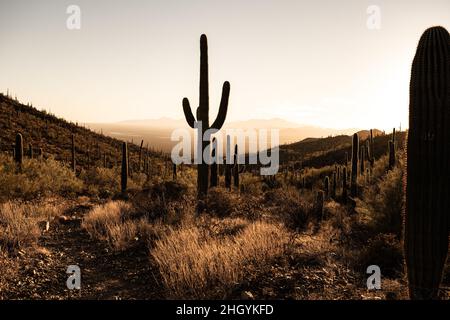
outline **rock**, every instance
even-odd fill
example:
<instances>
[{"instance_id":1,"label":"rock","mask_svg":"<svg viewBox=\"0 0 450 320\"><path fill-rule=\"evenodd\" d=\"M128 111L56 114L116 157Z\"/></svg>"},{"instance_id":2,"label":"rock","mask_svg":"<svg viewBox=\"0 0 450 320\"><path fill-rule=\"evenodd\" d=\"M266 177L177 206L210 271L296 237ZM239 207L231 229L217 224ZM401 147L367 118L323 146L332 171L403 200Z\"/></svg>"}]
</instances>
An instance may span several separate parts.
<instances>
[{"instance_id":1,"label":"rock","mask_svg":"<svg viewBox=\"0 0 450 320\"><path fill-rule=\"evenodd\" d=\"M243 293L242 291L241 298L243 300L254 300L254 298L253 294L249 291L244 291Z\"/></svg>"},{"instance_id":2,"label":"rock","mask_svg":"<svg viewBox=\"0 0 450 320\"><path fill-rule=\"evenodd\" d=\"M48 221L39 221L38 224L39 227L42 232L48 232L50 227L50 222Z\"/></svg>"}]
</instances>

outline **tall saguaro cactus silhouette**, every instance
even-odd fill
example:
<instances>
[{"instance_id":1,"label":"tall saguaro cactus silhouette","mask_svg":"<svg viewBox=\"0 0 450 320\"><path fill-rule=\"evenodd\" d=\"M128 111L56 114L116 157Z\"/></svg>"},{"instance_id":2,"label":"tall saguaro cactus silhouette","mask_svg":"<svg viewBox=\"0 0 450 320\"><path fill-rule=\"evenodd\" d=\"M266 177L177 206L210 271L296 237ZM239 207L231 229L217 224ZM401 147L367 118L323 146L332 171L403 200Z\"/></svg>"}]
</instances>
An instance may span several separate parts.
<instances>
[{"instance_id":1,"label":"tall saguaro cactus silhouette","mask_svg":"<svg viewBox=\"0 0 450 320\"><path fill-rule=\"evenodd\" d=\"M198 174L197 183L198 193L199 197L206 195L208 189L209 171L209 167L203 158L203 151L208 147L210 143L209 139L205 140L203 136L208 129L214 129L219 130L221 129L226 118L230 89L230 85L228 81L224 82L222 90L222 96L217 117L211 126L209 123L209 91L208 68L208 56L207 37L203 34L200 39L200 78L199 101L199 106L196 112L196 119L195 119L190 106L189 100L186 98L183 99L183 108L186 120L190 127L198 129L198 139L201 139L202 151L202 158L197 168ZM201 131L199 126L195 123L201 124Z\"/></svg>"},{"instance_id":2,"label":"tall saguaro cactus silhouette","mask_svg":"<svg viewBox=\"0 0 450 320\"><path fill-rule=\"evenodd\" d=\"M407 153L405 251L410 295L411 299L433 299L437 297L448 250L450 203L450 186L449 182L450 170L450 39L448 31L441 27L433 27L425 31L419 42L412 66L410 88L409 127L407 146Z\"/></svg>"}]
</instances>

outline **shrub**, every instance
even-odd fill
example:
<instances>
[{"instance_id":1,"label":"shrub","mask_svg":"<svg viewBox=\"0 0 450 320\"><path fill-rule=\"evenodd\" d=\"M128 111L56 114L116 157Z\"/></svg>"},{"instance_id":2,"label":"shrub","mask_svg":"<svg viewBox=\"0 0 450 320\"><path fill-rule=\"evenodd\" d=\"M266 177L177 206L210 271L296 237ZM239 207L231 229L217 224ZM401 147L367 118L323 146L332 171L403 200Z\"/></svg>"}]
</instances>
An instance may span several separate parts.
<instances>
[{"instance_id":1,"label":"shrub","mask_svg":"<svg viewBox=\"0 0 450 320\"><path fill-rule=\"evenodd\" d=\"M35 159L24 159L21 172L19 172L11 157L0 155L0 197L6 199L30 199L42 196L47 196L53 194L59 194L65 196L72 195L81 192L83 185L82 181L76 177L74 173L68 168L51 158L45 160Z\"/></svg>"},{"instance_id":2,"label":"shrub","mask_svg":"<svg viewBox=\"0 0 450 320\"><path fill-rule=\"evenodd\" d=\"M267 204L275 206L274 211L277 216L279 216L287 227L293 230L298 231L304 230L307 226L310 220L317 216L316 212L315 199L311 192L304 192L300 193L294 186L282 189L277 189L266 192L265 196L265 200Z\"/></svg>"},{"instance_id":3,"label":"shrub","mask_svg":"<svg viewBox=\"0 0 450 320\"><path fill-rule=\"evenodd\" d=\"M392 233L400 237L402 230L402 214L404 206L403 191L403 173L401 167L397 166L392 170L388 171L379 181L377 184L366 190L363 200L368 208L367 214L375 233Z\"/></svg>"},{"instance_id":4,"label":"shrub","mask_svg":"<svg viewBox=\"0 0 450 320\"><path fill-rule=\"evenodd\" d=\"M205 210L209 213L213 214L219 217L225 217L231 215L236 207L238 202L237 195L225 189L221 188L211 188L208 193L206 200L206 206Z\"/></svg>"},{"instance_id":5,"label":"shrub","mask_svg":"<svg viewBox=\"0 0 450 320\"><path fill-rule=\"evenodd\" d=\"M398 276L402 273L403 267L403 250L400 241L392 234L380 234L369 240L367 244L360 252L356 254L356 258L354 262L355 266L358 270L364 271L369 265L378 265L382 271L382 275L388 277L393 278Z\"/></svg>"}]
</instances>

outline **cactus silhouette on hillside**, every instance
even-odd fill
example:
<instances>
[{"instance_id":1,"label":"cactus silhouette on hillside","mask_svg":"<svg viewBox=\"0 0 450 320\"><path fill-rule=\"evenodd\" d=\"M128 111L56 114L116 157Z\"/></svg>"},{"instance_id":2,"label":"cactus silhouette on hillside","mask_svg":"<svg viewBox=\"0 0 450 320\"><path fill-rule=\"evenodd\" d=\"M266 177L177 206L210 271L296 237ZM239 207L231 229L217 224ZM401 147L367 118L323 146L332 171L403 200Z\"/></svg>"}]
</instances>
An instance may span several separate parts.
<instances>
[{"instance_id":1,"label":"cactus silhouette on hillside","mask_svg":"<svg viewBox=\"0 0 450 320\"><path fill-rule=\"evenodd\" d=\"M71 139L71 167L73 172L77 171L76 170L75 150L75 138L74 134L72 134Z\"/></svg>"},{"instance_id":2,"label":"cactus silhouette on hillside","mask_svg":"<svg viewBox=\"0 0 450 320\"><path fill-rule=\"evenodd\" d=\"M22 166L23 160L23 138L21 133L18 133L16 136L14 152L14 158L16 163L18 164L19 168Z\"/></svg>"},{"instance_id":3,"label":"cactus silhouette on hillside","mask_svg":"<svg viewBox=\"0 0 450 320\"><path fill-rule=\"evenodd\" d=\"M239 175L244 171L245 167L246 166L243 166L241 167L238 162L238 146L236 143L235 148L234 155L233 174L233 178L234 186L238 189L239 189L240 183Z\"/></svg>"},{"instance_id":4,"label":"cactus silhouette on hillside","mask_svg":"<svg viewBox=\"0 0 450 320\"><path fill-rule=\"evenodd\" d=\"M327 175L324 179L324 195L325 199L328 199L329 195L330 186L328 185L330 185L329 181L329 177Z\"/></svg>"},{"instance_id":5,"label":"cactus silhouette on hillside","mask_svg":"<svg viewBox=\"0 0 450 320\"><path fill-rule=\"evenodd\" d=\"M196 117L195 119L190 106L189 100L186 98L183 99L183 109L185 116L187 122L191 128L196 128L198 123L201 123L201 132L198 132L198 137L201 141L202 146L202 156L204 150L209 146L210 141L203 141L203 135L207 129L211 129L220 130L222 127L226 118L230 89L230 85L227 81L223 84L221 101L220 103L218 115L214 122L210 126L209 117L209 92L208 69L208 54L207 39L206 35L202 35L200 39L200 79L199 106L196 112ZM209 171L209 167L202 157L201 162L197 167L198 174L197 181L198 196L201 197L207 194L208 189Z\"/></svg>"},{"instance_id":6,"label":"cactus silhouette on hillside","mask_svg":"<svg viewBox=\"0 0 450 320\"><path fill-rule=\"evenodd\" d=\"M358 170L358 165L359 145L359 139L357 134L356 132L353 136L352 145L352 157L351 178L351 194L352 198L357 196L358 188L357 184Z\"/></svg>"},{"instance_id":7,"label":"cactus silhouette on hillside","mask_svg":"<svg viewBox=\"0 0 450 320\"><path fill-rule=\"evenodd\" d=\"M122 147L122 154L121 173L121 190L122 194L126 194L127 189L128 175L128 164L129 166L128 159L128 147L126 142L123 142Z\"/></svg>"},{"instance_id":8,"label":"cactus silhouette on hillside","mask_svg":"<svg viewBox=\"0 0 450 320\"><path fill-rule=\"evenodd\" d=\"M405 222L405 255L408 275L410 298L415 299L434 299L438 297L439 288L448 251L450 199L450 186L448 182L450 175L450 57L450 37L448 31L441 27L434 27L426 30L420 39L412 65L410 86L409 129L407 143L406 211Z\"/></svg>"},{"instance_id":9,"label":"cactus silhouette on hillside","mask_svg":"<svg viewBox=\"0 0 450 320\"><path fill-rule=\"evenodd\" d=\"M395 127L393 130L392 137L392 141L391 139L388 143L388 148L389 160L388 162L390 171L394 167L396 162L395 145Z\"/></svg>"}]
</instances>

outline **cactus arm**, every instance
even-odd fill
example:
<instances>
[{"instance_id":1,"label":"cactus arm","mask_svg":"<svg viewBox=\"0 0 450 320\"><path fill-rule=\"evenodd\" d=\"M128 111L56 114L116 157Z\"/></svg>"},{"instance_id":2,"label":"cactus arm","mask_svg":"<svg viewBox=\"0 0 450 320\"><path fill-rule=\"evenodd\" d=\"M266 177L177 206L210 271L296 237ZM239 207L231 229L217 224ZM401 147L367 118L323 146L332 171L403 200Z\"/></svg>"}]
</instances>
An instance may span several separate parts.
<instances>
[{"instance_id":1,"label":"cactus arm","mask_svg":"<svg viewBox=\"0 0 450 320\"><path fill-rule=\"evenodd\" d=\"M186 120L188 124L191 128L194 128L195 119L192 113L189 101L187 98L184 98L182 103L183 105L183 109L185 116Z\"/></svg>"},{"instance_id":2,"label":"cactus arm","mask_svg":"<svg viewBox=\"0 0 450 320\"><path fill-rule=\"evenodd\" d=\"M230 84L227 80L223 85L222 92L221 103L220 101L219 111L215 121L214 122L211 126L211 128L215 129L220 130L224 123L226 118L227 113L229 96L230 90Z\"/></svg>"}]
</instances>

